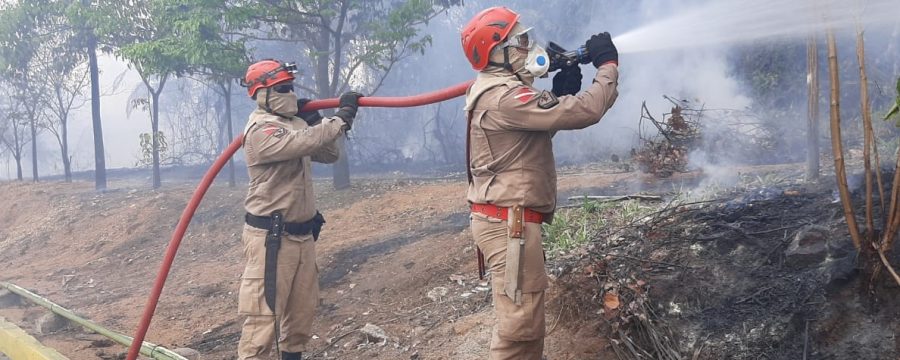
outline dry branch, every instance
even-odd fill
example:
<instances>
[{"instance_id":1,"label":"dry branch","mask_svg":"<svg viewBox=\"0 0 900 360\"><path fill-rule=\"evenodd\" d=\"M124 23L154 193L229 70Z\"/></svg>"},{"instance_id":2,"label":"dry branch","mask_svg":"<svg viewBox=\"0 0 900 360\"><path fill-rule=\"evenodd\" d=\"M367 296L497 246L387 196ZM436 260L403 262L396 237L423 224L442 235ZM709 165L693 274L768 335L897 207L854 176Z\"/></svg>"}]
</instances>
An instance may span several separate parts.
<instances>
[{"instance_id":1,"label":"dry branch","mask_svg":"<svg viewBox=\"0 0 900 360\"><path fill-rule=\"evenodd\" d=\"M835 171L838 182L838 187L846 221L848 225L852 240L857 250L861 249L861 243L860 236L852 206L843 157L841 132L840 125L840 110L839 99L840 89L838 71L836 43L833 31L829 30L827 35L829 70L831 89L830 114L832 148L834 157Z\"/></svg>"},{"instance_id":2,"label":"dry branch","mask_svg":"<svg viewBox=\"0 0 900 360\"><path fill-rule=\"evenodd\" d=\"M738 162L756 163L773 155L777 137L770 128L766 127L756 114L746 111L727 109L708 109L685 100L678 100L668 96L663 97L674 105L670 113L664 114L662 120L657 120L649 111L646 102L642 103L639 130L640 147L632 150L632 158L641 171L660 177L668 177L675 173L688 171L689 155L696 152L706 161L712 163L723 162L731 164Z\"/></svg>"},{"instance_id":3,"label":"dry branch","mask_svg":"<svg viewBox=\"0 0 900 360\"><path fill-rule=\"evenodd\" d=\"M610 202L630 200L638 200L657 201L661 201L662 197L658 196L646 195L630 195L608 196L603 196L586 195L582 196L573 196L568 198L569 201L584 200L596 200L600 202Z\"/></svg>"},{"instance_id":4,"label":"dry branch","mask_svg":"<svg viewBox=\"0 0 900 360\"><path fill-rule=\"evenodd\" d=\"M857 29L857 59L859 64L860 86L860 91L862 119L864 128L864 169L866 201L865 204L866 229L865 236L867 241L872 242L875 238L874 220L872 194L873 190L871 162L871 149L874 143L874 134L871 121L871 115L869 111L868 83L865 64L864 39L862 29Z\"/></svg>"},{"instance_id":5,"label":"dry branch","mask_svg":"<svg viewBox=\"0 0 900 360\"><path fill-rule=\"evenodd\" d=\"M888 271L892 276L896 282L900 285L900 277L893 268L886 257L885 257L884 253L881 249L877 248L879 247L875 244L872 245L876 248L880 258L883 264Z\"/></svg>"}]
</instances>

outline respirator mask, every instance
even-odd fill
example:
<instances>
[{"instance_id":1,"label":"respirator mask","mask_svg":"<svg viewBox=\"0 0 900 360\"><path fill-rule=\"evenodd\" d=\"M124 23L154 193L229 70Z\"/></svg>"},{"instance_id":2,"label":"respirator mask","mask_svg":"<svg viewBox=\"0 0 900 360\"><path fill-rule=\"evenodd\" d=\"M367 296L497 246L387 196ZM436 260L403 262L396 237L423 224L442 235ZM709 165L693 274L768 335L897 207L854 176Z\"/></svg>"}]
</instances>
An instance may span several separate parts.
<instances>
[{"instance_id":1,"label":"respirator mask","mask_svg":"<svg viewBox=\"0 0 900 360\"><path fill-rule=\"evenodd\" d=\"M515 72L526 71L532 76L536 78L542 77L547 74L550 66L550 60L546 50L542 46L538 45L539 41L531 31L534 28L528 28L515 34L511 34L506 42L502 46L519 51L527 53L523 67L515 70Z\"/></svg>"}]
</instances>

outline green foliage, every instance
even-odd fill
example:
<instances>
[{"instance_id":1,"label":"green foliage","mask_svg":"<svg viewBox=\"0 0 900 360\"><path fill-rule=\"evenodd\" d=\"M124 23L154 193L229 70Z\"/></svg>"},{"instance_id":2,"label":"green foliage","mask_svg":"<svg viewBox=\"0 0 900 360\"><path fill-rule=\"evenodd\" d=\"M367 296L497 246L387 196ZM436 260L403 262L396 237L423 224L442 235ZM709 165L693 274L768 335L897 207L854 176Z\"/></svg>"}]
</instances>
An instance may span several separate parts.
<instances>
[{"instance_id":1,"label":"green foliage","mask_svg":"<svg viewBox=\"0 0 900 360\"><path fill-rule=\"evenodd\" d=\"M892 107L887 113L884 118L885 121L897 115L900 111L900 78L898 78L896 87L897 93L897 98L895 103ZM900 127L900 117L898 117L897 124L896 122L897 127Z\"/></svg>"},{"instance_id":2,"label":"green foliage","mask_svg":"<svg viewBox=\"0 0 900 360\"><path fill-rule=\"evenodd\" d=\"M149 167L153 165L153 138L151 133L141 133L139 136L140 142L140 146L142 154L142 158L137 161L136 166ZM168 152L168 145L165 137L163 131L157 131L157 139L159 156L162 160Z\"/></svg>"},{"instance_id":3,"label":"green foliage","mask_svg":"<svg viewBox=\"0 0 900 360\"><path fill-rule=\"evenodd\" d=\"M773 43L757 44L739 48L732 56L732 70L736 76L744 81L748 86L749 93L762 109L773 107L778 108L790 108L793 102L804 98L806 91L805 77L796 75L806 73L806 49L801 43L775 42Z\"/></svg>"},{"instance_id":4,"label":"green foliage","mask_svg":"<svg viewBox=\"0 0 900 360\"><path fill-rule=\"evenodd\" d=\"M269 38L302 42L313 69L311 77L315 84L316 96L329 97L349 86L372 85L376 87L395 63L412 54L423 53L433 40L429 35L420 35L421 26L450 6L459 5L460 1L409 0L405 1L362 1L358 0L332 1L303 0L297 1L274 0L263 3L247 0L235 2L223 18L226 23L244 24ZM363 72L363 67L372 70Z\"/></svg>"},{"instance_id":5,"label":"green foliage","mask_svg":"<svg viewBox=\"0 0 900 360\"><path fill-rule=\"evenodd\" d=\"M639 201L603 202L585 200L580 208L559 208L554 217L553 224L543 224L544 237L544 247L549 259L582 246L597 239L603 230L630 224L647 214L652 208L644 206Z\"/></svg>"},{"instance_id":6,"label":"green foliage","mask_svg":"<svg viewBox=\"0 0 900 360\"><path fill-rule=\"evenodd\" d=\"M88 16L88 22L94 25L98 40L108 48L112 48L116 56L127 61L146 79L152 76L164 77L169 74L181 74L187 72L188 60L173 23L166 13L166 4L159 0L126 0L122 1L101 2Z\"/></svg>"},{"instance_id":7,"label":"green foliage","mask_svg":"<svg viewBox=\"0 0 900 360\"><path fill-rule=\"evenodd\" d=\"M167 21L171 23L174 37L177 41L170 45L176 48L183 55L187 65L186 72L199 73L215 78L225 80L232 80L240 77L246 69L249 63L245 44L246 40L242 38L234 39L226 31L238 29L245 24L231 22L230 11L225 0L162 0L161 5Z\"/></svg>"},{"instance_id":8,"label":"green foliage","mask_svg":"<svg viewBox=\"0 0 900 360\"><path fill-rule=\"evenodd\" d=\"M40 46L40 26L46 10L41 5L30 2L14 4L5 4L0 12L0 64L3 77L17 85L26 85L32 61Z\"/></svg>"}]
</instances>

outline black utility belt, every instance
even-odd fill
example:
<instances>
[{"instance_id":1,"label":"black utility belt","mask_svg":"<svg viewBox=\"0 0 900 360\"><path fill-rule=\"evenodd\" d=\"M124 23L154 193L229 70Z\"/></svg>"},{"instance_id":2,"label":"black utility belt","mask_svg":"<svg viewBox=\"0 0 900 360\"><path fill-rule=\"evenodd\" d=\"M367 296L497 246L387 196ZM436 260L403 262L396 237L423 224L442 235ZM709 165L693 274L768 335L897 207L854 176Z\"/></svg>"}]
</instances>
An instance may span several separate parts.
<instances>
[{"instance_id":1,"label":"black utility belt","mask_svg":"<svg viewBox=\"0 0 900 360\"><path fill-rule=\"evenodd\" d=\"M282 232L293 235L307 235L312 234L317 241L317 239L322 226L325 222L324 216L318 212L311 220L300 223L296 223L284 222L282 226ZM245 218L245 222L252 227L271 231L273 228L273 218L269 217L257 216L246 212Z\"/></svg>"}]
</instances>

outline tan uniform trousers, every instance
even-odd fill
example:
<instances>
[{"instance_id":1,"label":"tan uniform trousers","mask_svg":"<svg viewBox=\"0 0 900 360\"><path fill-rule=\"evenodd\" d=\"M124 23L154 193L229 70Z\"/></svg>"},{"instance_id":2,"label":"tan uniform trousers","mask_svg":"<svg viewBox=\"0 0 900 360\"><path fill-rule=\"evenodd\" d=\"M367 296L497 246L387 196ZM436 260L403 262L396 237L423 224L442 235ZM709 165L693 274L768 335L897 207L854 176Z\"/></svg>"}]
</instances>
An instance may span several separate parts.
<instances>
[{"instance_id":1,"label":"tan uniform trousers","mask_svg":"<svg viewBox=\"0 0 900 360\"><path fill-rule=\"evenodd\" d=\"M299 236L285 234L282 238L282 242L277 261L276 309L280 326L279 350L283 352L304 352L311 335L311 328L319 296L318 274L315 245L311 235ZM238 359L268 359L275 339L274 315L266 303L264 293L265 238L267 231L244 225L242 239L246 264L240 287L238 310L240 315L246 315L238 347Z\"/></svg>"},{"instance_id":2,"label":"tan uniform trousers","mask_svg":"<svg viewBox=\"0 0 900 360\"><path fill-rule=\"evenodd\" d=\"M541 360L543 352L545 329L544 291L547 287L547 276L545 271L541 235L541 224L525 223L524 229L525 245L520 272L520 282L522 290L522 304L518 305L504 293L506 265L507 245L509 236L507 221L489 217L473 212L471 226L476 246L481 249L491 273L493 300L497 321L493 330L489 359L494 360Z\"/></svg>"}]
</instances>

